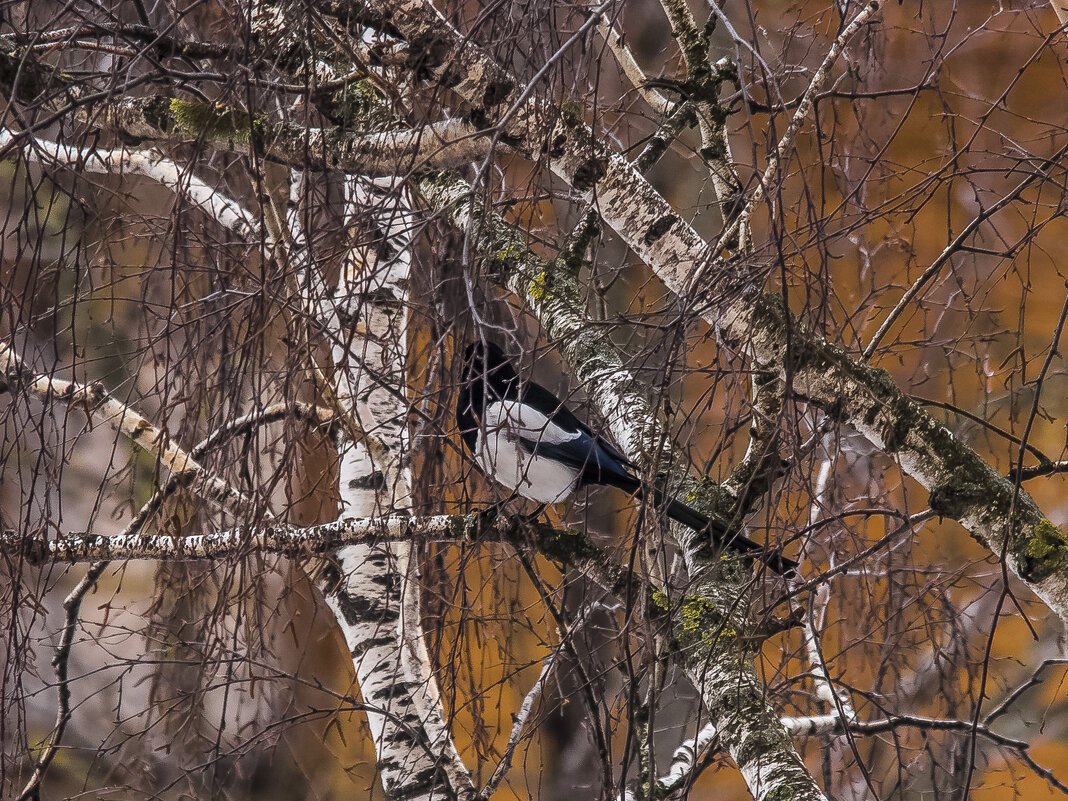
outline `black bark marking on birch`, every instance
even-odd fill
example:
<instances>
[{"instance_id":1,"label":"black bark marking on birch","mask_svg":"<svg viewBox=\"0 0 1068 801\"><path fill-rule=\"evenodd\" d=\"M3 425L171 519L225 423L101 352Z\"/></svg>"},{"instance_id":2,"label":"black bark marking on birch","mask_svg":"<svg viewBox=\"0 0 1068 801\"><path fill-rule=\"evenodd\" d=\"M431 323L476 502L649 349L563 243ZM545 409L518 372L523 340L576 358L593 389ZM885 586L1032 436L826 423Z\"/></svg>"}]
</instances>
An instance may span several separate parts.
<instances>
[{"instance_id":1,"label":"black bark marking on birch","mask_svg":"<svg viewBox=\"0 0 1068 801\"><path fill-rule=\"evenodd\" d=\"M486 87L483 96L482 105L488 109L492 108L506 101L516 88L513 82L506 80L491 80Z\"/></svg>"},{"instance_id":2,"label":"black bark marking on birch","mask_svg":"<svg viewBox=\"0 0 1068 801\"><path fill-rule=\"evenodd\" d=\"M381 586L390 591L396 590L397 586L397 582L391 578L389 574L381 574L369 578L368 580L373 583Z\"/></svg>"},{"instance_id":3,"label":"black bark marking on birch","mask_svg":"<svg viewBox=\"0 0 1068 801\"><path fill-rule=\"evenodd\" d=\"M354 626L370 622L382 623L387 622L394 622L398 617L397 612L387 605L382 598L368 598L341 592L336 594L338 606L348 624ZM394 638L390 637L386 640L386 644L395 643Z\"/></svg>"},{"instance_id":4,"label":"black bark marking on birch","mask_svg":"<svg viewBox=\"0 0 1068 801\"><path fill-rule=\"evenodd\" d=\"M396 638L391 635L384 635L380 637L369 637L361 641L357 646L353 648L351 653L354 658L359 658L369 651L374 648L391 647L395 647L396 643Z\"/></svg>"},{"instance_id":5,"label":"black bark marking on birch","mask_svg":"<svg viewBox=\"0 0 1068 801\"><path fill-rule=\"evenodd\" d=\"M170 110L170 99L162 96L156 96L145 101L141 107L141 113L144 119L148 124L166 134L171 132L173 125L173 120Z\"/></svg>"},{"instance_id":6,"label":"black bark marking on birch","mask_svg":"<svg viewBox=\"0 0 1068 801\"><path fill-rule=\"evenodd\" d=\"M395 293L389 287L381 287L372 291L361 293L358 297L358 301L357 308L362 310L366 304L386 306L392 308L398 307L401 305Z\"/></svg>"},{"instance_id":7,"label":"black bark marking on birch","mask_svg":"<svg viewBox=\"0 0 1068 801\"><path fill-rule=\"evenodd\" d=\"M409 698L417 691L421 690L421 684L417 682L410 682L399 680L376 690L370 694L370 700L376 702L391 700L395 698L400 699L405 699ZM418 721L419 717L410 712L402 716L405 721L413 720Z\"/></svg>"},{"instance_id":8,"label":"black bark marking on birch","mask_svg":"<svg viewBox=\"0 0 1068 801\"><path fill-rule=\"evenodd\" d=\"M699 153L703 160L707 162L716 162L724 160L726 153L726 148L722 141L717 138L707 146L700 148Z\"/></svg>"},{"instance_id":9,"label":"black bark marking on birch","mask_svg":"<svg viewBox=\"0 0 1068 801\"><path fill-rule=\"evenodd\" d=\"M547 155L551 158L561 158L566 152L567 136L563 134L558 134L547 144L546 151Z\"/></svg>"},{"instance_id":10,"label":"black bark marking on birch","mask_svg":"<svg viewBox=\"0 0 1068 801\"><path fill-rule=\"evenodd\" d=\"M448 63L441 72L438 79L440 85L446 88L452 88L459 84L466 76L467 74L461 66L454 63Z\"/></svg>"},{"instance_id":11,"label":"black bark marking on birch","mask_svg":"<svg viewBox=\"0 0 1068 801\"><path fill-rule=\"evenodd\" d=\"M442 788L447 788L447 784L443 781L438 779L438 769L436 767L426 769L410 776L406 776L403 785L387 788L389 797L393 801L403 801L407 799L423 798L433 791L435 798L443 798L441 794ZM448 792L444 799L456 798L453 793Z\"/></svg>"},{"instance_id":12,"label":"black bark marking on birch","mask_svg":"<svg viewBox=\"0 0 1068 801\"><path fill-rule=\"evenodd\" d=\"M95 411L98 407L104 403L107 398L107 391L103 384L99 382L94 382L87 387L86 397L86 401L90 408ZM72 391L76 392L76 385L72 385Z\"/></svg>"},{"instance_id":13,"label":"black bark marking on birch","mask_svg":"<svg viewBox=\"0 0 1068 801\"><path fill-rule=\"evenodd\" d=\"M353 489L379 490L385 488L386 478L383 472L377 471L373 471L369 474L352 479L348 483L348 488Z\"/></svg>"},{"instance_id":14,"label":"black bark marking on birch","mask_svg":"<svg viewBox=\"0 0 1068 801\"><path fill-rule=\"evenodd\" d=\"M138 421L137 421L130 435L131 439L138 442L144 435L152 432L152 425L143 419ZM97 404L93 404L94 409Z\"/></svg>"},{"instance_id":15,"label":"black bark marking on birch","mask_svg":"<svg viewBox=\"0 0 1068 801\"><path fill-rule=\"evenodd\" d=\"M479 108L475 108L470 111L468 118L472 125L478 130L485 130L493 126L493 122L483 109Z\"/></svg>"},{"instance_id":16,"label":"black bark marking on birch","mask_svg":"<svg viewBox=\"0 0 1068 801\"><path fill-rule=\"evenodd\" d=\"M669 232L679 220L678 215L670 214L662 217L655 221L647 230L644 236L644 241L646 245L652 245Z\"/></svg>"},{"instance_id":17,"label":"black bark marking on birch","mask_svg":"<svg viewBox=\"0 0 1068 801\"><path fill-rule=\"evenodd\" d=\"M409 39L409 48L408 67L420 78L429 78L439 68L446 64L450 59L452 49L447 37L436 35L430 32ZM453 65L451 69L460 69L460 65Z\"/></svg>"},{"instance_id":18,"label":"black bark marking on birch","mask_svg":"<svg viewBox=\"0 0 1068 801\"><path fill-rule=\"evenodd\" d=\"M583 192L590 190L607 174L608 164L606 159L594 157L580 164L574 171L571 183L576 191Z\"/></svg>"}]
</instances>

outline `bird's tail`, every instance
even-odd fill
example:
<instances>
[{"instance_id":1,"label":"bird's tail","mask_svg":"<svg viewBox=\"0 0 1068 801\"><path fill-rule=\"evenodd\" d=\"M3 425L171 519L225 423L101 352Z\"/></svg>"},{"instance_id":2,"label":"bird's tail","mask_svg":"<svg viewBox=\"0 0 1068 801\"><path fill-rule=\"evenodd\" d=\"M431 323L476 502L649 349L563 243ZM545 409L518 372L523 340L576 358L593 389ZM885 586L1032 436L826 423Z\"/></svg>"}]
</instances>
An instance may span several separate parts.
<instances>
[{"instance_id":1,"label":"bird's tail","mask_svg":"<svg viewBox=\"0 0 1068 801\"><path fill-rule=\"evenodd\" d=\"M663 508L668 517L698 532L708 532L714 548L729 547L761 562L774 572L787 577L795 575L800 563L786 557L777 549L770 549L750 539L737 531L731 531L718 522L677 500L667 498L661 490L653 488L652 493L655 503ZM621 471L611 476L611 484L637 496L645 496L646 486L634 476Z\"/></svg>"},{"instance_id":2,"label":"bird's tail","mask_svg":"<svg viewBox=\"0 0 1068 801\"><path fill-rule=\"evenodd\" d=\"M750 539L737 531L731 531L718 522L677 500L667 499L662 491L654 488L653 496L656 503L663 507L668 517L698 532L708 532L715 548L730 547L760 561L773 571L784 576L790 576L796 574L799 563L786 557L778 550L771 550ZM613 476L613 483L632 493L645 495L645 486L633 476L627 476L625 481L621 476Z\"/></svg>"},{"instance_id":3,"label":"bird's tail","mask_svg":"<svg viewBox=\"0 0 1068 801\"><path fill-rule=\"evenodd\" d=\"M672 500L666 503L665 511L668 517L698 532L709 532L713 545L717 548L728 546L760 561L779 575L790 576L796 573L799 563L786 557L778 550L772 550L750 539L737 531L730 531L723 525L677 500ZM662 502L662 494L656 491L655 496L658 502Z\"/></svg>"}]
</instances>

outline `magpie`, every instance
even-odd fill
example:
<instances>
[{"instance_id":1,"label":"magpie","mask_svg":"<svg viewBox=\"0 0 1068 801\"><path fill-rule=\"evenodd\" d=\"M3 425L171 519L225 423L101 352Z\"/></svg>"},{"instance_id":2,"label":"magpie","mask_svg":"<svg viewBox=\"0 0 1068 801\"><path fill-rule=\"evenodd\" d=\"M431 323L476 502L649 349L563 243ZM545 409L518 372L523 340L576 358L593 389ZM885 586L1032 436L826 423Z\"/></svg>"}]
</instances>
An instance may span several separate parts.
<instances>
[{"instance_id":1,"label":"magpie","mask_svg":"<svg viewBox=\"0 0 1068 801\"><path fill-rule=\"evenodd\" d=\"M492 343L474 342L466 350L457 409L457 423L463 441L484 473L518 494L542 504L560 502L585 485L608 485L640 497L646 490L635 472L637 468L616 447L590 430L555 395L537 383L521 379L500 348ZM779 574L793 574L799 564L776 552L767 552L761 545L676 500L668 499L664 508L668 517L699 532L709 531L715 547L727 546L761 560ZM664 502L661 492L653 490L653 496L659 504Z\"/></svg>"}]
</instances>

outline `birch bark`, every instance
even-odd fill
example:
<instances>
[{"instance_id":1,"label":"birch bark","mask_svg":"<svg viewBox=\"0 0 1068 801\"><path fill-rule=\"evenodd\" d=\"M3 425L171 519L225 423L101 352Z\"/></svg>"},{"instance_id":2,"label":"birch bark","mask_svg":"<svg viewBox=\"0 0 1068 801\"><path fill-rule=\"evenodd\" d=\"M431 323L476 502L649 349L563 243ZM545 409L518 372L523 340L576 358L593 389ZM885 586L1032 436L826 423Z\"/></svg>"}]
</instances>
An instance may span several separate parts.
<instances>
[{"instance_id":1,"label":"birch bark","mask_svg":"<svg viewBox=\"0 0 1068 801\"><path fill-rule=\"evenodd\" d=\"M370 708L366 715L377 753L381 782L389 798L420 799L465 796L472 792L470 778L453 744L441 713L440 698L421 629L417 556L411 543L393 540L378 544L352 545L337 550L327 561L320 585L343 630L352 657L361 694ZM379 446L371 450L364 441L346 441L341 449L340 490L344 516L386 517L411 507L406 392L408 286L411 261L410 218L392 191L379 192L373 185L355 178L347 180L347 211L353 220L372 212L373 225L388 246L377 250L389 254L377 259L372 249L351 247L335 292L318 303L333 345L334 395L339 405L354 412L363 431L372 432Z\"/></svg>"}]
</instances>

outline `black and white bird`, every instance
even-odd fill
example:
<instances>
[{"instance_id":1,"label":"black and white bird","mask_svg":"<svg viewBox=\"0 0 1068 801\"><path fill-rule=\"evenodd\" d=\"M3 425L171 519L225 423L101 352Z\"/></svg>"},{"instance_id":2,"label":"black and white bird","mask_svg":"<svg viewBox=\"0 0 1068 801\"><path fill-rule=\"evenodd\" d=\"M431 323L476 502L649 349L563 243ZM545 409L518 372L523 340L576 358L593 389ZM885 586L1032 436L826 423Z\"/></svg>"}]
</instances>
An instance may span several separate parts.
<instances>
[{"instance_id":1,"label":"black and white bird","mask_svg":"<svg viewBox=\"0 0 1068 801\"><path fill-rule=\"evenodd\" d=\"M543 504L561 502L586 485L608 485L639 496L646 490L634 473L636 468L617 448L591 431L556 396L537 383L521 379L500 348L491 343L474 342L466 350L461 389L457 409L457 422L463 441L482 471L499 483L525 497ZM798 564L776 552L769 551L740 533L730 530L677 500L667 500L665 507L667 516L699 532L708 531L716 547L728 546L762 561L779 574L794 573ZM658 491L652 490L656 502L664 502Z\"/></svg>"}]
</instances>

